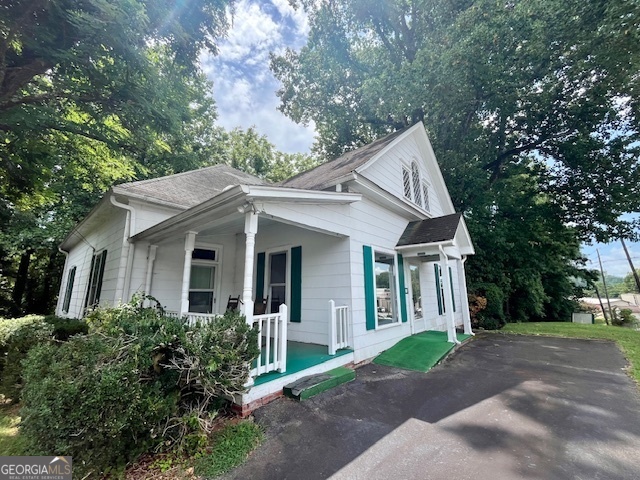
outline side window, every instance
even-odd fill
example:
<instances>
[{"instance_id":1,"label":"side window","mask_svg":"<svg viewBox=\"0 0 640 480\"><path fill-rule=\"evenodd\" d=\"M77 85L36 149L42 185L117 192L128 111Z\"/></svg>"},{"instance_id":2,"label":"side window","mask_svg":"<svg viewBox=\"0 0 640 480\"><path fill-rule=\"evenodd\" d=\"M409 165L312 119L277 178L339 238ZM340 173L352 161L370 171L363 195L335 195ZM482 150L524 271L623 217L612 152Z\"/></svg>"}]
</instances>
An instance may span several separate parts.
<instances>
[{"instance_id":1,"label":"side window","mask_svg":"<svg viewBox=\"0 0 640 480\"><path fill-rule=\"evenodd\" d=\"M395 255L374 250L374 263L377 327L399 322L399 315L397 311L396 270Z\"/></svg>"},{"instance_id":2,"label":"side window","mask_svg":"<svg viewBox=\"0 0 640 480\"><path fill-rule=\"evenodd\" d=\"M69 311L70 303L73 289L75 278L77 268L75 265L68 273L67 283L65 293L62 310L65 314Z\"/></svg>"},{"instance_id":3,"label":"side window","mask_svg":"<svg viewBox=\"0 0 640 480\"><path fill-rule=\"evenodd\" d=\"M85 303L85 308L90 308L99 304L107 254L107 249L101 252L93 255L91 265L87 295Z\"/></svg>"}]
</instances>

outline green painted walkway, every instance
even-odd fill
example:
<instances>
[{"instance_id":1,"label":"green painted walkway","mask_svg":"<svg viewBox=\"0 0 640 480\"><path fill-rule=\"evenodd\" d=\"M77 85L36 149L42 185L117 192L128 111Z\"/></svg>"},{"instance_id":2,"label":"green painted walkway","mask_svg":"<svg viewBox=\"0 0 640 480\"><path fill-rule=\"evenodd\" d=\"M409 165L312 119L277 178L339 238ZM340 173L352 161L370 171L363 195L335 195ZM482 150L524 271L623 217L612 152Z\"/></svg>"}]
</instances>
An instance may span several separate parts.
<instances>
[{"instance_id":1,"label":"green painted walkway","mask_svg":"<svg viewBox=\"0 0 640 480\"><path fill-rule=\"evenodd\" d=\"M426 372L439 362L442 358L454 348L454 344L447 342L447 333L438 331L427 331L403 339L389 349L383 352L372 361L376 364L384 365L403 369ZM471 335L461 334L457 334L457 339L461 342L469 338Z\"/></svg>"}]
</instances>

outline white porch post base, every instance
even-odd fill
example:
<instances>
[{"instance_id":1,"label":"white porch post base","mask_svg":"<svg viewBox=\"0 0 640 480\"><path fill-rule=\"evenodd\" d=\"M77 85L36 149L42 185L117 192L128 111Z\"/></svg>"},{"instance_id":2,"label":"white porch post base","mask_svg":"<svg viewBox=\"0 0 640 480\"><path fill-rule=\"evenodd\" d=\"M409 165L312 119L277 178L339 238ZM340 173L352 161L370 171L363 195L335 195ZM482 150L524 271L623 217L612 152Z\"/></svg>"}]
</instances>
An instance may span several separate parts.
<instances>
[{"instance_id":1,"label":"white porch post base","mask_svg":"<svg viewBox=\"0 0 640 480\"><path fill-rule=\"evenodd\" d=\"M335 355L336 351L337 336L336 325L336 319L335 304L334 300L329 300L329 314L328 337L328 355Z\"/></svg>"}]
</instances>

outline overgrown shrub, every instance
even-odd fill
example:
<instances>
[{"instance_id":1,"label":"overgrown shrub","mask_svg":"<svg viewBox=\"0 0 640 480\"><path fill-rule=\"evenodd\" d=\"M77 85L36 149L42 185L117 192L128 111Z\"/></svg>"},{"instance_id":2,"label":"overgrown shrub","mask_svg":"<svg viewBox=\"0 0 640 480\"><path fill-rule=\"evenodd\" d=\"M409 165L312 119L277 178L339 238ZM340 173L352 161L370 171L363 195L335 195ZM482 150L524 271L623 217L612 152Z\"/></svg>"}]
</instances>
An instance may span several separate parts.
<instances>
[{"instance_id":1,"label":"overgrown shrub","mask_svg":"<svg viewBox=\"0 0 640 480\"><path fill-rule=\"evenodd\" d=\"M88 327L84 321L51 316L31 315L14 319L0 319L0 393L14 402L18 402L22 385L22 362L26 357L29 350L36 345L54 340L65 341L71 336L77 334L87 333Z\"/></svg>"},{"instance_id":2,"label":"overgrown shrub","mask_svg":"<svg viewBox=\"0 0 640 480\"><path fill-rule=\"evenodd\" d=\"M248 366L257 354L257 333L247 325L244 317L232 312L206 326L188 327L182 320L165 316L157 309L142 308L138 300L117 308L96 310L89 315L89 335L71 337L69 341L58 346L42 345L32 349L24 364L25 386L23 391L22 434L26 437L30 455L58 452L74 456L74 469L81 478L87 474L98 476L109 471L119 471L140 453L153 447L157 449L179 448L192 452L203 447L221 397L242 391L248 377Z\"/></svg>"},{"instance_id":3,"label":"overgrown shrub","mask_svg":"<svg viewBox=\"0 0 640 480\"><path fill-rule=\"evenodd\" d=\"M22 385L22 362L31 348L38 344L50 341L53 327L44 321L42 316L33 315L15 319L0 319L0 393L13 402L18 402Z\"/></svg>"}]
</instances>

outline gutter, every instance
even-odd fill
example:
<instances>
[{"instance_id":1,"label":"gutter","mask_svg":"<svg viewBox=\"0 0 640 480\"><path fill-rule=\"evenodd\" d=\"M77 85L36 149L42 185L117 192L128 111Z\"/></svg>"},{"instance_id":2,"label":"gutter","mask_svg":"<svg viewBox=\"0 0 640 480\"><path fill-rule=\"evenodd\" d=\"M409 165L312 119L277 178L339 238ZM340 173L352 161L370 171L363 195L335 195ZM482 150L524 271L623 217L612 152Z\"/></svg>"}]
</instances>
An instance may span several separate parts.
<instances>
[{"instance_id":1,"label":"gutter","mask_svg":"<svg viewBox=\"0 0 640 480\"><path fill-rule=\"evenodd\" d=\"M131 247L130 235L132 230L132 225L135 225L136 218L136 214L135 210L132 206L119 202L115 199L115 195L110 195L110 202L115 206L123 209L127 211L123 236L119 267L114 300L125 301L124 296L129 290L134 251Z\"/></svg>"}]
</instances>

